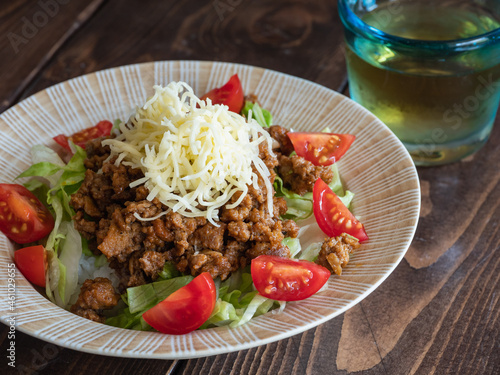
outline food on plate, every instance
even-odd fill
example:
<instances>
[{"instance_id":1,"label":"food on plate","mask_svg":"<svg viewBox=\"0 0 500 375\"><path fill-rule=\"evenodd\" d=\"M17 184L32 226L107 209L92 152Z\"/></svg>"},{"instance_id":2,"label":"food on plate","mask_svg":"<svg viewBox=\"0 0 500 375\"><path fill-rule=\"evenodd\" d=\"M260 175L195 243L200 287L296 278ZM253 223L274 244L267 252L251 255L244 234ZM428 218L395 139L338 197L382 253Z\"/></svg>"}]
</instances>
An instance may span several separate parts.
<instances>
[{"instance_id":1,"label":"food on plate","mask_svg":"<svg viewBox=\"0 0 500 375\"><path fill-rule=\"evenodd\" d=\"M70 141L74 144L80 147L85 148L86 143L90 140L101 137L110 135L113 125L110 121L104 120L92 127L85 129L74 134L69 137L63 134L60 134L54 137L54 141L67 150L67 151L72 152L69 142Z\"/></svg>"},{"instance_id":2,"label":"food on plate","mask_svg":"<svg viewBox=\"0 0 500 375\"><path fill-rule=\"evenodd\" d=\"M307 298L323 287L331 273L340 274L350 255L367 237L363 227L347 209L354 194L343 189L335 162L343 155L355 137L348 135L325 134L329 146L322 149L319 142L324 139L323 133L300 133L298 138L284 127L272 124L272 114L260 106L255 96L244 97L239 77L234 74L226 85L208 92L200 100L188 85L182 82L173 82L165 87L154 86L155 94L125 122L103 122L68 137L59 135L54 139L64 147L71 159L66 163L52 150L44 146L34 146L31 152L34 164L19 177L38 177L25 183L53 212L55 219L50 235L43 240L46 259L46 294L55 303L85 318L119 327L182 334L195 329L224 325L237 326L274 308L284 309L285 302ZM330 238L302 249L300 245L300 221L314 214L321 228ZM338 217L328 214L333 208L339 212ZM301 156L300 146L310 151Z\"/></svg>"},{"instance_id":3,"label":"food on plate","mask_svg":"<svg viewBox=\"0 0 500 375\"><path fill-rule=\"evenodd\" d=\"M15 251L14 256L15 263L17 267L26 278L32 283L38 286L45 287L46 283L47 256L44 247L41 245L37 245L33 246L27 247Z\"/></svg>"},{"instance_id":4,"label":"food on plate","mask_svg":"<svg viewBox=\"0 0 500 375\"><path fill-rule=\"evenodd\" d=\"M349 148L355 139L355 136L350 134L313 133L295 132L290 132L288 136L297 155L304 158L317 166L320 165L325 166L333 164L341 158Z\"/></svg>"},{"instance_id":5,"label":"food on plate","mask_svg":"<svg viewBox=\"0 0 500 375\"><path fill-rule=\"evenodd\" d=\"M345 233L342 233L341 235L327 239L322 243L320 251L317 258L317 263L328 269L329 271L338 275L341 275L342 267L345 267L349 261L350 253L359 248L360 244L356 238Z\"/></svg>"},{"instance_id":6,"label":"food on plate","mask_svg":"<svg viewBox=\"0 0 500 375\"><path fill-rule=\"evenodd\" d=\"M226 84L219 88L215 88L210 91L201 97L200 99L206 101L206 99L210 99L212 104L222 104L227 106L229 110L236 113L240 113L244 104L244 96L243 89L241 83L237 74L234 74L229 80Z\"/></svg>"},{"instance_id":7,"label":"food on plate","mask_svg":"<svg viewBox=\"0 0 500 375\"><path fill-rule=\"evenodd\" d=\"M197 329L210 317L215 305L217 293L213 279L207 271L199 275L187 285L177 290L162 301L142 314L144 319L150 326L163 333L170 334L185 334Z\"/></svg>"},{"instance_id":8,"label":"food on plate","mask_svg":"<svg viewBox=\"0 0 500 375\"><path fill-rule=\"evenodd\" d=\"M342 201L322 179L319 179L315 182L313 190L314 214L317 222L322 231L330 237L338 236L344 233L356 238L361 242L366 241L368 237L365 231L364 227L348 209Z\"/></svg>"},{"instance_id":9,"label":"food on plate","mask_svg":"<svg viewBox=\"0 0 500 375\"><path fill-rule=\"evenodd\" d=\"M93 279L87 279L83 284L80 290L77 301L71 306L71 312L94 321L104 323L106 317L102 314L103 310L108 310L117 305L120 298L119 294L115 292L114 288L111 282L108 278L100 277Z\"/></svg>"},{"instance_id":10,"label":"food on plate","mask_svg":"<svg viewBox=\"0 0 500 375\"><path fill-rule=\"evenodd\" d=\"M330 277L330 271L324 267L308 261L291 259L267 255L261 255L251 261L251 273L253 282L256 288L262 296L275 300L288 301L294 301L306 299L314 294L321 289Z\"/></svg>"},{"instance_id":11,"label":"food on plate","mask_svg":"<svg viewBox=\"0 0 500 375\"><path fill-rule=\"evenodd\" d=\"M38 200L38 198L25 187L17 184L0 184L0 229L8 238L17 243L24 244L36 241L44 237L50 233L54 227L54 221L52 216L48 209Z\"/></svg>"}]
</instances>

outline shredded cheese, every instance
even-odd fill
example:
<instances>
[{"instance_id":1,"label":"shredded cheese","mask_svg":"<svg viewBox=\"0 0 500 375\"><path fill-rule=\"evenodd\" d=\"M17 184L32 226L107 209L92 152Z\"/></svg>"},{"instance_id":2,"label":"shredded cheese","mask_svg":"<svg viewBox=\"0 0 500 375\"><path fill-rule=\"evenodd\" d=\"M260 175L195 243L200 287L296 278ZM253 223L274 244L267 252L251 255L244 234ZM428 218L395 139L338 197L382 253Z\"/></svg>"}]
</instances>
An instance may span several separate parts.
<instances>
[{"instance_id":1,"label":"shredded cheese","mask_svg":"<svg viewBox=\"0 0 500 375\"><path fill-rule=\"evenodd\" d=\"M259 189L257 176L252 167L257 171L265 182L268 210L273 213L273 197L268 168L259 157L259 144L265 142L272 155L272 138L253 118L248 121L238 114L229 111L226 105L212 105L211 100L202 101L195 96L191 87L183 82L172 82L165 87L154 86L155 93L127 122L120 125L121 134L115 138L103 141L103 145L108 145L111 150L110 158L117 157L115 163L142 169L145 177L133 182L130 186L145 185L149 192L147 199L151 201L156 197L167 207L187 217L206 217L212 224L217 225L219 210L224 204L229 208L233 208L240 204L247 193L249 184ZM238 191L242 193L236 202L227 204L233 195Z\"/></svg>"}]
</instances>

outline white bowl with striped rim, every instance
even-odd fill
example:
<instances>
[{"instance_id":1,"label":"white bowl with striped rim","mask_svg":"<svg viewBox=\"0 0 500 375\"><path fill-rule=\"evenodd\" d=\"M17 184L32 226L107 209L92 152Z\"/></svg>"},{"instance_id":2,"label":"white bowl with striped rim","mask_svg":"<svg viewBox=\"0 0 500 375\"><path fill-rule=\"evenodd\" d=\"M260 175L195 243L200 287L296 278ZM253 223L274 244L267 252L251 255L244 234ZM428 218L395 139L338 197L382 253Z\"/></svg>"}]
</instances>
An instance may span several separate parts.
<instances>
[{"instance_id":1,"label":"white bowl with striped rim","mask_svg":"<svg viewBox=\"0 0 500 375\"><path fill-rule=\"evenodd\" d=\"M40 339L65 347L86 352L113 356L172 359L200 357L242 350L286 338L312 328L346 311L368 295L394 270L408 249L416 228L420 206L420 191L416 169L404 146L384 124L364 108L344 96L315 83L270 70L239 64L191 61L169 61L133 65L101 71L64 82L33 95L0 115L0 183L11 183L17 175L30 166L29 148L36 144L53 144L52 137L61 133L69 134L93 125L104 119L125 119L152 94L154 84L165 85L172 81L186 81L199 96L226 82L232 74L238 73L245 93L256 93L263 107L271 111L275 123L297 131L319 131L328 125L335 133L352 133L357 139L338 165L345 187L354 192L353 212L364 224L370 239L354 255L342 275L330 277L327 289L306 300L289 303L282 313L270 312L236 328L221 327L197 331L181 336L121 329L93 322L75 315L53 304L41 294L17 270L15 281L15 310L11 310L8 295L9 285L8 268L13 262L14 245L4 236L0 234L0 320L9 326L9 317L16 315L16 329ZM303 242L321 241L325 237L315 224L308 227Z\"/></svg>"}]
</instances>

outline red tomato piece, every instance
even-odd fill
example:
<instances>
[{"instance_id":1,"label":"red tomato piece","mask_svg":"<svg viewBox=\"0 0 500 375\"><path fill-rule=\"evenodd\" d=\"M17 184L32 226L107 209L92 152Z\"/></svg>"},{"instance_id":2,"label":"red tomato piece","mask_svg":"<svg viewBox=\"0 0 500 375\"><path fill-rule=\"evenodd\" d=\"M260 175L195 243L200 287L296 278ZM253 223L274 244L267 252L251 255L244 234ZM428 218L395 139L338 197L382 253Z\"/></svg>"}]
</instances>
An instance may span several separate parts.
<instances>
[{"instance_id":1,"label":"red tomato piece","mask_svg":"<svg viewBox=\"0 0 500 375\"><path fill-rule=\"evenodd\" d=\"M297 132L289 132L287 134L293 145L295 152L300 156L317 166L326 166L334 164L337 161L344 155L354 141L356 136L349 134L315 133Z\"/></svg>"},{"instance_id":2,"label":"red tomato piece","mask_svg":"<svg viewBox=\"0 0 500 375\"><path fill-rule=\"evenodd\" d=\"M306 299L315 293L326 283L330 276L330 271L324 267L309 261L288 259L275 256L261 255L251 261L251 274L254 285L261 295L271 299L283 301L294 301Z\"/></svg>"},{"instance_id":3,"label":"red tomato piece","mask_svg":"<svg viewBox=\"0 0 500 375\"><path fill-rule=\"evenodd\" d=\"M110 135L113 124L109 121L105 120L100 122L94 126L83 130L76 133L68 137L62 134L58 135L53 138L55 142L62 146L62 147L71 152L71 149L68 141L71 140L74 144L84 148L87 141L100 137Z\"/></svg>"},{"instance_id":4,"label":"red tomato piece","mask_svg":"<svg viewBox=\"0 0 500 375\"><path fill-rule=\"evenodd\" d=\"M315 184L313 190L313 211L318 225L327 236L332 237L346 233L356 238L361 242L369 239L363 226L342 202L339 198L322 179L318 179Z\"/></svg>"},{"instance_id":5,"label":"red tomato piece","mask_svg":"<svg viewBox=\"0 0 500 375\"><path fill-rule=\"evenodd\" d=\"M39 286L44 287L46 286L46 277L45 275L47 267L47 258L45 249L42 245L38 245L20 249L14 252L14 256L15 262L17 267L24 276L32 283Z\"/></svg>"},{"instance_id":6,"label":"red tomato piece","mask_svg":"<svg viewBox=\"0 0 500 375\"><path fill-rule=\"evenodd\" d=\"M44 237L50 233L54 227L54 220L51 214L45 206L27 189L24 186L15 184L0 184L0 230L10 239L20 244L28 243L36 241Z\"/></svg>"},{"instance_id":7,"label":"red tomato piece","mask_svg":"<svg viewBox=\"0 0 500 375\"><path fill-rule=\"evenodd\" d=\"M214 308L216 300L216 288L213 279L207 271L198 276L188 284L173 293L160 303L145 312L142 316L149 325L162 333L179 335L188 333L200 327L210 316Z\"/></svg>"},{"instance_id":8,"label":"red tomato piece","mask_svg":"<svg viewBox=\"0 0 500 375\"><path fill-rule=\"evenodd\" d=\"M54 141L65 149L70 152L72 152L68 141L68 137L62 134L56 135L58 136L53 137Z\"/></svg>"},{"instance_id":9,"label":"red tomato piece","mask_svg":"<svg viewBox=\"0 0 500 375\"><path fill-rule=\"evenodd\" d=\"M228 82L221 87L213 89L201 97L201 100L205 100L210 97L212 104L220 104L227 105L230 111L237 113L240 113L243 107L244 103L244 98L243 89L237 73L230 78Z\"/></svg>"}]
</instances>

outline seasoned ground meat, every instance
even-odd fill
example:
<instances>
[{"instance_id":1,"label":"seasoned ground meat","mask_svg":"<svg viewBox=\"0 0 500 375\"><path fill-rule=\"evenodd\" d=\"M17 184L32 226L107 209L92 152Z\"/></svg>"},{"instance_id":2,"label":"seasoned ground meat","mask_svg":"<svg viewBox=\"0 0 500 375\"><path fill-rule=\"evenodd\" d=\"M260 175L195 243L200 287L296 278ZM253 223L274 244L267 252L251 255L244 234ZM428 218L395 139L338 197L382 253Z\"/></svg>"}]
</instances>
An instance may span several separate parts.
<instances>
[{"instance_id":1,"label":"seasoned ground meat","mask_svg":"<svg viewBox=\"0 0 500 375\"><path fill-rule=\"evenodd\" d=\"M228 209L224 207L221 208L220 220L227 223L233 221L242 221L247 219L250 212L253 206L253 201L251 196L248 194L246 194L242 201L238 206L234 208ZM241 194L238 192L233 195L228 204L234 204L239 198Z\"/></svg>"},{"instance_id":2,"label":"seasoned ground meat","mask_svg":"<svg viewBox=\"0 0 500 375\"><path fill-rule=\"evenodd\" d=\"M104 317L102 314L102 310L110 309L117 305L120 298L120 295L115 292L110 280L106 278L99 277L93 280L86 280L83 285L76 303L71 308L71 312L86 318L99 322L104 323Z\"/></svg>"},{"instance_id":3,"label":"seasoned ground meat","mask_svg":"<svg viewBox=\"0 0 500 375\"><path fill-rule=\"evenodd\" d=\"M276 174L273 169L278 165L278 161L274 153L270 153L268 145L265 143L260 143L259 146L259 158L263 160L271 175L270 178L271 183L273 183L275 178ZM260 174L256 174L259 176L260 178Z\"/></svg>"},{"instance_id":4,"label":"seasoned ground meat","mask_svg":"<svg viewBox=\"0 0 500 375\"><path fill-rule=\"evenodd\" d=\"M245 242L249 240L251 236L251 225L250 223L246 223L243 221L231 221L227 226L228 231L228 235L235 239L236 240L241 242Z\"/></svg>"},{"instance_id":5,"label":"seasoned ground meat","mask_svg":"<svg viewBox=\"0 0 500 375\"><path fill-rule=\"evenodd\" d=\"M276 142L273 149L277 154L278 163L279 163L277 170L278 174L282 179L286 187L300 195L312 191L315 182L320 178L329 185L333 177L333 173L330 166L316 166L302 157L296 155L290 156L294 149L292 144L288 136L288 130L278 125L273 125L268 130L271 136Z\"/></svg>"},{"instance_id":6,"label":"seasoned ground meat","mask_svg":"<svg viewBox=\"0 0 500 375\"><path fill-rule=\"evenodd\" d=\"M224 243L224 237L227 225L224 223L219 223L219 226L215 226L211 223L207 223L200 227L195 231L191 237L189 243L196 248L194 249L201 248L208 249L220 252L222 250Z\"/></svg>"},{"instance_id":7,"label":"seasoned ground meat","mask_svg":"<svg viewBox=\"0 0 500 375\"><path fill-rule=\"evenodd\" d=\"M288 131L287 129L278 125L272 125L268 130L272 138L277 142L275 147L273 147L273 150L288 157L294 150L293 145L287 135Z\"/></svg>"},{"instance_id":8,"label":"seasoned ground meat","mask_svg":"<svg viewBox=\"0 0 500 375\"><path fill-rule=\"evenodd\" d=\"M86 168L96 172L102 167L103 163L109 156L110 150L108 146L102 146L102 140L110 137L101 137L87 141L85 149L87 156L86 160L83 162Z\"/></svg>"},{"instance_id":9,"label":"seasoned ground meat","mask_svg":"<svg viewBox=\"0 0 500 375\"><path fill-rule=\"evenodd\" d=\"M330 166L316 166L302 157L295 155L290 157L280 154L279 159L278 173L281 177L286 187L300 195L312 191L314 185L317 180L321 178L325 183L329 184L333 177L333 172Z\"/></svg>"},{"instance_id":10,"label":"seasoned ground meat","mask_svg":"<svg viewBox=\"0 0 500 375\"><path fill-rule=\"evenodd\" d=\"M342 271L342 267L345 267L349 261L349 254L360 247L359 242L346 234L344 233L340 236L325 239L323 243L316 263L320 264L328 269L333 273L340 275Z\"/></svg>"},{"instance_id":11,"label":"seasoned ground meat","mask_svg":"<svg viewBox=\"0 0 500 375\"><path fill-rule=\"evenodd\" d=\"M166 260L164 253L153 251L146 251L143 255L139 260L142 269L147 276L151 277L152 280L154 280L158 277L158 273L162 271Z\"/></svg>"},{"instance_id":12,"label":"seasoned ground meat","mask_svg":"<svg viewBox=\"0 0 500 375\"><path fill-rule=\"evenodd\" d=\"M120 266L125 263L113 263L115 268L120 265L117 270L119 274L122 278L127 280L127 286L132 287L142 285L147 283L145 274L140 261L142 255L141 252L137 251L130 256L125 264L127 265L127 269Z\"/></svg>"},{"instance_id":13,"label":"seasoned ground meat","mask_svg":"<svg viewBox=\"0 0 500 375\"><path fill-rule=\"evenodd\" d=\"M92 239L95 235L97 228L98 223L85 219L84 214L85 210L82 210L77 212L73 218L75 229L79 231L82 236L87 239Z\"/></svg>"},{"instance_id":14,"label":"seasoned ground meat","mask_svg":"<svg viewBox=\"0 0 500 375\"><path fill-rule=\"evenodd\" d=\"M71 204L75 210L75 227L89 242L90 249L97 254L105 254L112 268L116 269L121 281L121 290L127 287L139 285L155 280L167 261L173 263L179 271L195 275L208 271L214 278L219 277L223 280L239 268L248 265L252 259L262 254L290 256L289 248L280 244L285 236L296 237L298 233L298 225L288 220L283 222L279 217L288 211L284 198L273 197L274 208L272 213L268 212L266 184L261 176L257 180L258 188L248 185L248 192L237 207L229 209L224 207L220 209L220 221L217 226L207 222L204 217L190 218L171 211L151 221L143 221L136 218L152 218L167 210L157 199L147 201L148 191L144 186L130 188L130 183L143 177L142 171L122 165L116 166L113 160L101 162L109 157L109 149L100 147L94 141L88 150L89 158L86 163L93 168L87 170L81 189L71 197ZM273 169L279 166L276 156L262 143L259 147L259 155L269 170L269 178L272 184L276 175ZM229 203L236 203L240 198L242 193L235 193Z\"/></svg>"},{"instance_id":15,"label":"seasoned ground meat","mask_svg":"<svg viewBox=\"0 0 500 375\"><path fill-rule=\"evenodd\" d=\"M209 272L213 279L220 276L223 280L227 278L232 268L228 258L224 256L221 252L208 250L191 254L187 256L188 263L191 269L191 273L196 273Z\"/></svg>"}]
</instances>

